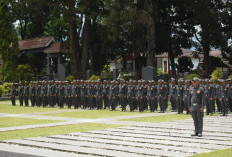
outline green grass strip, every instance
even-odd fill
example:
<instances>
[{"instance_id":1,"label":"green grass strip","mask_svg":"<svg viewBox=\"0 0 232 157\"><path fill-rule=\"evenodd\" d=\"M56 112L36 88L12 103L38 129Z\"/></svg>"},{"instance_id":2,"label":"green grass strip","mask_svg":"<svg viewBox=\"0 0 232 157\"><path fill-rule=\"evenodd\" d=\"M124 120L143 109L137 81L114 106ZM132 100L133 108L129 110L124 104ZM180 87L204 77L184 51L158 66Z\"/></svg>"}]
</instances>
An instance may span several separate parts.
<instances>
[{"instance_id":1,"label":"green grass strip","mask_svg":"<svg viewBox=\"0 0 232 157\"><path fill-rule=\"evenodd\" d=\"M116 110L118 111L102 110L87 110L83 112L72 112L56 113L48 114L44 114L44 116L49 116L64 117L79 118L94 119L110 117L125 116L127 116L139 114L149 113L148 111L140 113L141 112L127 112L129 111L123 112L119 110L121 109Z\"/></svg>"},{"instance_id":2,"label":"green grass strip","mask_svg":"<svg viewBox=\"0 0 232 157\"><path fill-rule=\"evenodd\" d=\"M232 155L232 148L227 149L219 150L207 153L204 153L192 156L190 157L231 157Z\"/></svg>"},{"instance_id":3,"label":"green grass strip","mask_svg":"<svg viewBox=\"0 0 232 157\"><path fill-rule=\"evenodd\" d=\"M63 134L79 132L82 132L96 130L111 128L122 127L122 125L109 124L93 123L81 123L83 124L68 125L52 127L39 128L20 130L10 131L4 132L0 132L0 140L7 140L18 139L34 137L45 136Z\"/></svg>"},{"instance_id":4,"label":"green grass strip","mask_svg":"<svg viewBox=\"0 0 232 157\"><path fill-rule=\"evenodd\" d=\"M68 110L66 106L64 109L60 109L56 107L55 108L51 108L47 107L46 108L40 107L30 107L32 106L28 107L20 107L18 103L17 104L16 106L12 106L10 101L1 101L0 104L0 113L18 114L27 113L45 112L56 111L63 111Z\"/></svg>"},{"instance_id":5,"label":"green grass strip","mask_svg":"<svg viewBox=\"0 0 232 157\"><path fill-rule=\"evenodd\" d=\"M192 118L191 115L181 114L172 114L168 115L164 115L156 116L146 117L138 118L124 119L120 120L122 121L126 121L141 122L149 122L154 123L167 122L181 120L190 119ZM218 116L219 114L217 113L215 114L214 115L214 116ZM205 114L205 117L209 117L208 115L206 116Z\"/></svg>"},{"instance_id":6,"label":"green grass strip","mask_svg":"<svg viewBox=\"0 0 232 157\"><path fill-rule=\"evenodd\" d=\"M58 122L62 122L64 121L52 120L44 120L36 119L26 118L10 117L1 117L0 120L0 128L7 127L17 126L30 125L42 124L53 123Z\"/></svg>"}]
</instances>

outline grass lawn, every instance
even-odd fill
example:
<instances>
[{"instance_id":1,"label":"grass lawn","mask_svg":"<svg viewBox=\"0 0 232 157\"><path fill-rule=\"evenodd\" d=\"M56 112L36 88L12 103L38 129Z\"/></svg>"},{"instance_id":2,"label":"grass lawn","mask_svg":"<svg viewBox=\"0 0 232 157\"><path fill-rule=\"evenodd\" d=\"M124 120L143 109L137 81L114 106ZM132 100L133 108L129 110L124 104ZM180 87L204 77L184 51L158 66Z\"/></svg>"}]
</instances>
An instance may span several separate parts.
<instances>
[{"instance_id":1,"label":"grass lawn","mask_svg":"<svg viewBox=\"0 0 232 157\"><path fill-rule=\"evenodd\" d=\"M111 128L122 127L122 125L107 124L93 123L85 123L81 124L69 125L53 127L39 128L32 129L20 130L14 131L0 132L0 140L5 140L18 139L34 137L42 136L55 135L60 134L64 134L78 132L82 132L96 130Z\"/></svg>"},{"instance_id":2,"label":"grass lawn","mask_svg":"<svg viewBox=\"0 0 232 157\"><path fill-rule=\"evenodd\" d=\"M126 121L141 122L148 122L155 123L166 122L180 120L190 119L192 118L191 115L181 114L170 114L172 115L167 115L155 116L147 117L139 118L123 119L120 121ZM219 114L217 113L215 114L214 115L214 116L218 116ZM208 115L206 116L205 114L205 117L209 117Z\"/></svg>"},{"instance_id":3,"label":"grass lawn","mask_svg":"<svg viewBox=\"0 0 232 157\"><path fill-rule=\"evenodd\" d=\"M228 157L232 156L232 148L227 149L219 150L208 153L204 153L192 156L190 157Z\"/></svg>"},{"instance_id":4,"label":"grass lawn","mask_svg":"<svg viewBox=\"0 0 232 157\"><path fill-rule=\"evenodd\" d=\"M0 120L0 128L6 127L19 126L28 125L43 124L50 123L61 122L63 121L53 120L46 120L32 119L26 118L10 117L1 117Z\"/></svg>"},{"instance_id":5,"label":"grass lawn","mask_svg":"<svg viewBox=\"0 0 232 157\"><path fill-rule=\"evenodd\" d=\"M130 112L128 111L124 112L120 111L120 109L115 110L117 111L103 110L88 110L84 112L72 112L56 113L48 114L44 114L44 116L51 116L64 117L81 118L94 119L110 117L125 116L140 114L149 113L148 111L141 113L137 111L135 112Z\"/></svg>"},{"instance_id":6,"label":"grass lawn","mask_svg":"<svg viewBox=\"0 0 232 157\"><path fill-rule=\"evenodd\" d=\"M48 108L50 107L45 108L41 107L20 107L18 103L18 102L17 100L17 104L16 106L12 106L10 101L1 101L0 104L0 113L18 114L27 113L44 112L54 111L58 111L62 110L64 111L69 109L66 108L62 109L56 108L58 107L52 108Z\"/></svg>"}]
</instances>

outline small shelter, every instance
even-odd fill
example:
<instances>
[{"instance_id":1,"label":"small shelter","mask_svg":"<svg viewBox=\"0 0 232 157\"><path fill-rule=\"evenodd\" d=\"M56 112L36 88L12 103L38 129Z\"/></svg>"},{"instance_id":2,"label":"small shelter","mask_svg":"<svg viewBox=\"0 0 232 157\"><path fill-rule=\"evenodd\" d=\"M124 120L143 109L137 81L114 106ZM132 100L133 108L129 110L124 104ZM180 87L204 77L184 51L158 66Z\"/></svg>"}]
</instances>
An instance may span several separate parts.
<instances>
[{"instance_id":1,"label":"small shelter","mask_svg":"<svg viewBox=\"0 0 232 157\"><path fill-rule=\"evenodd\" d=\"M33 39L23 40L19 41L19 52L20 54L29 53L40 53L42 52L46 54L46 58L47 62L46 67L47 79L49 80L53 80L53 79L57 80L61 80L61 81L65 80L66 76L66 69L63 61L62 54L63 54L68 51L67 50L62 42L56 42L54 38L55 37L43 37L39 38L35 38Z\"/></svg>"}]
</instances>

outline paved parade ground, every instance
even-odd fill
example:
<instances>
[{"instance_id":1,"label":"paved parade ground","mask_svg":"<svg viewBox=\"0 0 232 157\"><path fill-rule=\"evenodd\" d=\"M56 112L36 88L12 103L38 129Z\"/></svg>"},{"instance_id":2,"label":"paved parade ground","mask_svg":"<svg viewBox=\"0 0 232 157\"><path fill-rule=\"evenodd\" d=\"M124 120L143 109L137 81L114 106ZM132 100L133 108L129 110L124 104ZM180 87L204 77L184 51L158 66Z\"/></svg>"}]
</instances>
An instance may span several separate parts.
<instances>
[{"instance_id":1,"label":"paved parade ground","mask_svg":"<svg viewBox=\"0 0 232 157\"><path fill-rule=\"evenodd\" d=\"M181 120L158 122L154 123L144 121L144 118L150 118L157 119L163 116L169 117L173 115L178 115L174 112L160 113L138 113L123 112L123 114L119 111L114 112L108 111L113 116L98 115L100 118L84 118L72 116L63 116L67 113L85 115L94 111L76 110L51 110L49 108L39 112L15 113L8 113L4 112L0 113L0 118L17 118L35 120L37 124L31 124L31 121L25 121L23 125L0 126L0 156L16 156L20 157L29 156L60 156L64 157L69 156L120 156L124 157L149 156L190 156L230 148L232 148L232 116L230 113L227 117L215 116L208 116L204 118L203 137L190 137L194 130L193 121L190 116ZM44 129L48 129L47 133L41 133ZM48 131L55 128L56 132L50 132ZM222 156L231 156L225 152ZM35 130L37 134L29 134ZM66 127L71 130L62 130ZM27 130L30 133L23 135ZM216 155L218 153L214 153L208 156ZM22 107L18 110L24 109L26 107ZM4 103L10 105L8 101ZM118 117L113 115L118 113ZM231 154L231 149L228 150ZM3 105L1 101L0 105Z\"/></svg>"}]
</instances>

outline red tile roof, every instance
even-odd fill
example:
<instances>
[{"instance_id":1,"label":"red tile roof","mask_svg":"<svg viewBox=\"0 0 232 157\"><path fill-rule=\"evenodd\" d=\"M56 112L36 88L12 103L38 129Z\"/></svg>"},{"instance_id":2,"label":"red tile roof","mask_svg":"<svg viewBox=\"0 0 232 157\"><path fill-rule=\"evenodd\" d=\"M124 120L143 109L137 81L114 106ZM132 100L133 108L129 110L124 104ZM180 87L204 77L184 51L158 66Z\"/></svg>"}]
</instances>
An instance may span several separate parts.
<instances>
[{"instance_id":1,"label":"red tile roof","mask_svg":"<svg viewBox=\"0 0 232 157\"><path fill-rule=\"evenodd\" d=\"M222 54L221 50L214 50L210 51L210 56L219 57L221 58L222 56L221 52Z\"/></svg>"},{"instance_id":2,"label":"red tile roof","mask_svg":"<svg viewBox=\"0 0 232 157\"><path fill-rule=\"evenodd\" d=\"M24 40L19 41L19 49L20 51L32 49L39 48L43 48L49 46L50 43L54 41L54 38L52 37L42 37L40 38L36 38L32 39Z\"/></svg>"},{"instance_id":3,"label":"red tile roof","mask_svg":"<svg viewBox=\"0 0 232 157\"><path fill-rule=\"evenodd\" d=\"M59 53L63 52L63 53L67 51L67 50L63 43L59 42L53 42L55 43L51 43L49 47L44 50L44 53Z\"/></svg>"}]
</instances>

